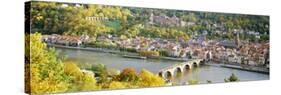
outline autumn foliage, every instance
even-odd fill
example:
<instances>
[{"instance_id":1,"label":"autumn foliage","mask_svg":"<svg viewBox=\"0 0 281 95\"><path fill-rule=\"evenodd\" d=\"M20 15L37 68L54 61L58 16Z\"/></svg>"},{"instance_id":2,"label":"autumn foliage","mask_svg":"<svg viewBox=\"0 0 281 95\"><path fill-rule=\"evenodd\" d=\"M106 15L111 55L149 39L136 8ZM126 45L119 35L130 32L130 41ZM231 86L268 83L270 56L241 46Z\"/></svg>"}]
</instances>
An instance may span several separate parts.
<instances>
[{"instance_id":1,"label":"autumn foliage","mask_svg":"<svg viewBox=\"0 0 281 95\"><path fill-rule=\"evenodd\" d=\"M45 44L41 42L41 35L38 33L34 33L36 34L27 35L30 40L30 51L32 51L30 54L26 54L26 58L30 55L29 57L30 63L26 63L26 69L25 74L26 78L30 78L26 80L26 92L28 92L34 94L52 93L67 92L77 91L92 90L98 89L95 78L91 75L86 73L81 72L80 68L76 65L73 63L63 63L63 61L58 58L56 53L54 49L48 49Z\"/></svg>"},{"instance_id":2,"label":"autumn foliage","mask_svg":"<svg viewBox=\"0 0 281 95\"><path fill-rule=\"evenodd\" d=\"M149 57L159 57L159 52L155 51L141 51L138 53L142 56Z\"/></svg>"},{"instance_id":3,"label":"autumn foliage","mask_svg":"<svg viewBox=\"0 0 281 95\"><path fill-rule=\"evenodd\" d=\"M139 77L136 71L132 68L125 68L118 77L118 80L123 81L129 82L136 81L140 78Z\"/></svg>"},{"instance_id":4,"label":"autumn foliage","mask_svg":"<svg viewBox=\"0 0 281 95\"><path fill-rule=\"evenodd\" d=\"M156 75L155 75L152 73L144 69L143 68L140 74L140 78L141 80L139 81L139 85L142 87L150 87L157 86L161 86L165 85L165 83L164 79L163 79L160 77Z\"/></svg>"},{"instance_id":5,"label":"autumn foliage","mask_svg":"<svg viewBox=\"0 0 281 95\"><path fill-rule=\"evenodd\" d=\"M27 93L36 94L57 93L64 92L87 91L93 90L108 89L134 88L142 87L157 86L162 86L166 84L163 79L144 69L138 74L133 68L125 68L121 73L117 75L113 75L109 76L107 70L104 66L100 65L92 65L97 68L92 68L88 71L82 70L77 66L77 63L70 61L62 60L58 57L54 48L47 48L46 44L41 42L41 34L37 33L33 33L35 34L27 35L27 38L29 38L28 43L30 39L30 48L31 53L25 55L29 60L26 61L25 70L26 68L25 75L25 87ZM98 76L104 81L100 81L97 83L94 72L100 75ZM114 78L111 80L107 79L110 77Z\"/></svg>"}]
</instances>

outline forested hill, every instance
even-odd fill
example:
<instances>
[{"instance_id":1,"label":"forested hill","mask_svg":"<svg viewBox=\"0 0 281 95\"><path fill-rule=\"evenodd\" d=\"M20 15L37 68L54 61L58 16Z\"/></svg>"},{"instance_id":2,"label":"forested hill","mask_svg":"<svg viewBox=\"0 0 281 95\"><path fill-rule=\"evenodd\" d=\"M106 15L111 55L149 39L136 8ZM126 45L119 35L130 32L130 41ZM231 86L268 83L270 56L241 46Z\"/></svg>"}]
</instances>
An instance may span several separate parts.
<instances>
[{"instance_id":1,"label":"forested hill","mask_svg":"<svg viewBox=\"0 0 281 95\"><path fill-rule=\"evenodd\" d=\"M216 38L216 36L221 36L227 38L232 38L233 30L241 30L242 32L246 32L253 31L259 33L263 39L268 39L269 33L269 16L248 15L240 14L227 14L221 13L201 12L174 10L153 9L145 8L123 7L102 5L86 4L63 3L45 2L38 2L34 1L36 2L32 2L31 11L31 33L39 32L43 34L56 34L75 35L79 35L86 34L95 37L101 34L110 34L118 36L134 37L138 36L151 37L184 39L185 40L189 39L195 32L200 34L206 31L209 38ZM217 31L228 32L224 35L217 34Z\"/></svg>"}]
</instances>

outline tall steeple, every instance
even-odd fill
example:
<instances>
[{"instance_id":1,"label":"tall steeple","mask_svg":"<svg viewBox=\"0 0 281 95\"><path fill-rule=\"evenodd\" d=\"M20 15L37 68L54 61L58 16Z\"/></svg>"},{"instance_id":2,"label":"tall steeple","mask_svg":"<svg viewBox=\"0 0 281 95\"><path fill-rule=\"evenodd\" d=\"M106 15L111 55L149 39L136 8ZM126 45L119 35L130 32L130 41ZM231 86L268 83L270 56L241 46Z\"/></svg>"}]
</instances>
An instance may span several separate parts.
<instances>
[{"instance_id":1,"label":"tall steeple","mask_svg":"<svg viewBox=\"0 0 281 95\"><path fill-rule=\"evenodd\" d=\"M239 32L237 32L239 31L235 32L236 36L235 39L235 43L237 47L240 47L241 43L240 45Z\"/></svg>"}]
</instances>

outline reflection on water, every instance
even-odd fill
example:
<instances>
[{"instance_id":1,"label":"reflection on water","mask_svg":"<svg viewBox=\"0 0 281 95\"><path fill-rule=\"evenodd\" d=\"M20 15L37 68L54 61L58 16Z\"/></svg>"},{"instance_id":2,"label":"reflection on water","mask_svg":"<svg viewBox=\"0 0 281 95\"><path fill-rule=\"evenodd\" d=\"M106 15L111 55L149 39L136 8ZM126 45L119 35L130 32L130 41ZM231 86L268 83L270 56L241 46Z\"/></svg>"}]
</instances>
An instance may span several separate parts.
<instances>
[{"instance_id":1,"label":"reflection on water","mask_svg":"<svg viewBox=\"0 0 281 95\"><path fill-rule=\"evenodd\" d=\"M161 69L166 67L169 66L180 63L180 62L171 61L165 60L151 60L153 59L144 60L140 59L124 58L121 56L114 54L106 53L102 53L89 51L66 49L57 48L59 55L63 56L63 55L67 57L68 59L73 60L79 61L81 63L89 63L94 64L98 63L106 65L108 68L112 68L121 70L128 67L134 68L135 70L139 72L142 68L144 68L154 73L156 73ZM269 79L269 75L265 74L234 69L218 67L210 66L203 66L201 65L190 70L186 70L182 71L175 70L175 77L172 78L172 82L177 83L183 83L188 81L189 80L199 80L201 84L202 83L213 82L211 83L224 82L224 79L228 77L233 73L242 81L259 80L265 80Z\"/></svg>"}]
</instances>

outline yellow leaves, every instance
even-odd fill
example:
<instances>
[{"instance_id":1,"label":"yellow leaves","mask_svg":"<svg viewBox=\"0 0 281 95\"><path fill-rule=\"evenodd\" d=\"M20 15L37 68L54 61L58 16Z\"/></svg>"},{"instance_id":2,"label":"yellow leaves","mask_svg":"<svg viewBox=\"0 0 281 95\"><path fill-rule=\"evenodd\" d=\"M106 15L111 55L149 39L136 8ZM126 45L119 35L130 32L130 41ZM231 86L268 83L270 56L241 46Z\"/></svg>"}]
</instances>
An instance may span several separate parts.
<instances>
[{"instance_id":1,"label":"yellow leaves","mask_svg":"<svg viewBox=\"0 0 281 95\"><path fill-rule=\"evenodd\" d=\"M31 92L33 94L51 93L53 93L63 92L67 91L69 85L66 82L54 79L56 78L56 77L54 73L56 72L51 72L49 73L47 78L40 78L41 74L39 72L41 71L36 68L31 68L31 72L32 72L31 74L32 76L30 80Z\"/></svg>"},{"instance_id":2,"label":"yellow leaves","mask_svg":"<svg viewBox=\"0 0 281 95\"><path fill-rule=\"evenodd\" d=\"M31 64L30 73L31 71L30 75L31 77L30 76L31 80L31 81L35 81L40 80L40 79L39 75L40 77L39 68L35 65Z\"/></svg>"},{"instance_id":3,"label":"yellow leaves","mask_svg":"<svg viewBox=\"0 0 281 95\"><path fill-rule=\"evenodd\" d=\"M79 76L83 73L79 70L81 69L74 63L69 61L67 62L65 62L64 70L67 75L75 76Z\"/></svg>"},{"instance_id":4,"label":"yellow leaves","mask_svg":"<svg viewBox=\"0 0 281 95\"><path fill-rule=\"evenodd\" d=\"M38 64L43 63L49 60L46 57L45 59L46 53L46 44L42 43L41 42L41 35L38 33L33 33L35 34L31 34L30 41L30 52L31 50L30 54L31 58L30 56L30 62L33 64Z\"/></svg>"},{"instance_id":5,"label":"yellow leaves","mask_svg":"<svg viewBox=\"0 0 281 95\"><path fill-rule=\"evenodd\" d=\"M114 81L112 81L109 85L108 89L119 89L126 88L126 83L122 82Z\"/></svg>"},{"instance_id":6,"label":"yellow leaves","mask_svg":"<svg viewBox=\"0 0 281 95\"><path fill-rule=\"evenodd\" d=\"M141 51L138 53L142 56L149 57L159 57L159 52L155 51Z\"/></svg>"},{"instance_id":7,"label":"yellow leaves","mask_svg":"<svg viewBox=\"0 0 281 95\"><path fill-rule=\"evenodd\" d=\"M54 93L63 92L67 91L68 87L68 84L63 82L57 81L52 80L47 78L47 79L40 81L35 81L31 80L31 90L32 94L37 94L50 93Z\"/></svg>"},{"instance_id":8,"label":"yellow leaves","mask_svg":"<svg viewBox=\"0 0 281 95\"><path fill-rule=\"evenodd\" d=\"M160 77L156 75L155 75L152 73L144 69L143 68L140 74L141 81L140 79L139 84L141 87L145 87L160 86L164 86L165 84L164 78L163 80L161 77Z\"/></svg>"},{"instance_id":9,"label":"yellow leaves","mask_svg":"<svg viewBox=\"0 0 281 95\"><path fill-rule=\"evenodd\" d=\"M38 16L34 18L37 18L35 19L39 21L43 19L43 16Z\"/></svg>"},{"instance_id":10,"label":"yellow leaves","mask_svg":"<svg viewBox=\"0 0 281 95\"><path fill-rule=\"evenodd\" d=\"M128 68L126 70L125 68L119 76L119 81L118 79L114 81L112 81L109 85L108 89L115 89L126 88L130 88L147 87L160 86L164 86L165 84L165 80L160 77L144 69L143 68L140 74L138 74L133 70L134 69ZM122 80L128 80L133 78L129 78L133 75L138 77L137 78L135 81L124 81ZM123 82L120 82L120 80L123 81ZM134 74L131 73L134 72Z\"/></svg>"},{"instance_id":11,"label":"yellow leaves","mask_svg":"<svg viewBox=\"0 0 281 95\"><path fill-rule=\"evenodd\" d=\"M127 39L127 36L126 35L122 35L121 34L120 39Z\"/></svg>"},{"instance_id":12,"label":"yellow leaves","mask_svg":"<svg viewBox=\"0 0 281 95\"><path fill-rule=\"evenodd\" d=\"M83 91L87 91L100 89L98 88L100 87L96 86L96 81L93 75L94 74L83 72L82 72L78 66L74 63L70 61L69 61L65 62L65 64L64 69L66 74L70 76L74 77L73 84L71 85L78 88L74 90Z\"/></svg>"},{"instance_id":13,"label":"yellow leaves","mask_svg":"<svg viewBox=\"0 0 281 95\"><path fill-rule=\"evenodd\" d=\"M82 91L99 90L101 87L98 86L95 79L94 74L89 72L85 70L80 70L76 63L71 61L65 61L64 63L58 58L54 49L48 49L45 44L41 42L41 37L40 33L30 34L30 51L32 52L30 58L30 63L26 63L28 67L26 71L26 76L31 78L26 80L28 84L26 84L28 89L31 94L39 94L54 93L70 91ZM144 70L139 74L132 68L128 68L123 70L123 72L119 75L117 80L111 82L105 81L100 84L106 84L105 89L131 88L142 87L156 86L160 86L164 85L164 80L161 78L153 74L148 71ZM103 78L107 80L108 76L106 75L107 71L103 71L99 74L101 74Z\"/></svg>"},{"instance_id":14,"label":"yellow leaves","mask_svg":"<svg viewBox=\"0 0 281 95\"><path fill-rule=\"evenodd\" d=\"M125 68L118 77L119 81L132 82L138 81L139 79L139 77L136 71L132 68Z\"/></svg>"},{"instance_id":15,"label":"yellow leaves","mask_svg":"<svg viewBox=\"0 0 281 95\"><path fill-rule=\"evenodd\" d=\"M138 74L131 68L126 68L128 69L124 69L121 74L108 85L103 88L111 89L115 89L130 88L149 87L158 86L164 86L165 84L165 80L160 77L144 69L142 70L140 74ZM132 75L137 76L137 79L134 81L129 81L127 80L131 79ZM126 80L128 81L123 81Z\"/></svg>"},{"instance_id":16,"label":"yellow leaves","mask_svg":"<svg viewBox=\"0 0 281 95\"><path fill-rule=\"evenodd\" d=\"M79 81L82 83L78 86L81 88L79 89L83 91L96 90L100 88L97 86L96 85L96 81L94 77L93 76L93 75L85 73L84 73L81 79L83 79Z\"/></svg>"},{"instance_id":17,"label":"yellow leaves","mask_svg":"<svg viewBox=\"0 0 281 95\"><path fill-rule=\"evenodd\" d=\"M30 63L26 63L30 65L30 71L26 71L25 73L31 72L30 73L30 80L29 78L30 84L30 91L26 91L31 93L34 94L53 93L63 92L67 91L69 85L68 85L67 81L63 80L63 76L65 76L63 72L63 65L60 60L57 59L54 50L51 50L47 49L46 44L42 43L41 40L41 34L37 33L35 33L30 35L30 49L31 53L30 58Z\"/></svg>"}]
</instances>

